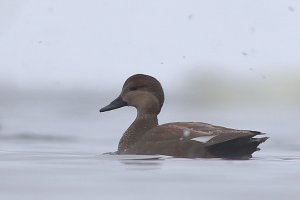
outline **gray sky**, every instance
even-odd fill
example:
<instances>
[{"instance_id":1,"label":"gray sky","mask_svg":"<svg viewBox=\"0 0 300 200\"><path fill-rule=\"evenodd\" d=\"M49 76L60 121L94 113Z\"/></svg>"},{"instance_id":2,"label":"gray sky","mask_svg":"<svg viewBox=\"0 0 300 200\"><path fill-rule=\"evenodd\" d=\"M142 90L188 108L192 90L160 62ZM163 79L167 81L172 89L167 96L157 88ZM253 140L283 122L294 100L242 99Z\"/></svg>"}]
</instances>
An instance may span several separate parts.
<instances>
[{"instance_id":1,"label":"gray sky","mask_svg":"<svg viewBox=\"0 0 300 200\"><path fill-rule=\"evenodd\" d=\"M182 75L201 67L216 69L221 68L239 75L245 75L252 69L261 74L267 74L275 71L295 69L300 67L300 1L296 0L204 0L184 0L180 1L166 0L154 0L150 1L130 0L101 1L97 0L82 1L36 0L0 0L0 71L0 83L8 83L22 88L41 87L96 87L118 86L129 76L136 73L146 73L157 77L166 84L180 84Z\"/></svg>"}]
</instances>

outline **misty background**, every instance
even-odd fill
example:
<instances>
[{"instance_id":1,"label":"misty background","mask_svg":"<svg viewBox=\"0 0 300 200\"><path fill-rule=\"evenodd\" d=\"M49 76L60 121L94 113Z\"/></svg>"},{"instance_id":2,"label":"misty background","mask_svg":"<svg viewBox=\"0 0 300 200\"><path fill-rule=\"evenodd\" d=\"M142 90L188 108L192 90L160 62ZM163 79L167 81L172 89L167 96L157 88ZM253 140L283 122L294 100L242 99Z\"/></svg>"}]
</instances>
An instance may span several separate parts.
<instances>
[{"instance_id":1,"label":"misty background","mask_svg":"<svg viewBox=\"0 0 300 200\"><path fill-rule=\"evenodd\" d=\"M300 14L300 2L294 0L284 1L242 1L232 0L224 2L215 0L211 1L100 1L92 0L84 2L78 1L53 1L17 0L7 1L1 0L0 5L0 70L1 107L0 122L5 128L5 121L9 118L17 119L20 115L23 122L30 116L37 118L42 114L55 117L62 116L84 118L83 113L92 113L93 119L98 117L98 109L116 97L120 91L123 83L129 76L138 73L150 74L160 80L165 90L166 96L165 106L183 107L181 113L199 109L199 111L248 110L257 115L271 113L266 117L276 114L284 120L283 115L297 115L299 110L300 90L298 89L300 73L300 28L299 24ZM200 113L198 118L188 120L206 120ZM178 120L185 120L182 116Z\"/></svg>"}]
</instances>

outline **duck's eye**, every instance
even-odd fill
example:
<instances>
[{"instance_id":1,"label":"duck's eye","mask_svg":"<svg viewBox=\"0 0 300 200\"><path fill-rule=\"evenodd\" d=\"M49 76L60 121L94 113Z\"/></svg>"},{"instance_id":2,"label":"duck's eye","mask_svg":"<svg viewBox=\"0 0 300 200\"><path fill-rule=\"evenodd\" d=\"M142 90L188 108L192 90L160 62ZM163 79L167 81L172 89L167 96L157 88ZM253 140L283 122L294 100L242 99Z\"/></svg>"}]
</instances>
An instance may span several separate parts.
<instances>
[{"instance_id":1,"label":"duck's eye","mask_svg":"<svg viewBox=\"0 0 300 200\"><path fill-rule=\"evenodd\" d=\"M130 87L130 91L134 91L138 89L138 87Z\"/></svg>"}]
</instances>

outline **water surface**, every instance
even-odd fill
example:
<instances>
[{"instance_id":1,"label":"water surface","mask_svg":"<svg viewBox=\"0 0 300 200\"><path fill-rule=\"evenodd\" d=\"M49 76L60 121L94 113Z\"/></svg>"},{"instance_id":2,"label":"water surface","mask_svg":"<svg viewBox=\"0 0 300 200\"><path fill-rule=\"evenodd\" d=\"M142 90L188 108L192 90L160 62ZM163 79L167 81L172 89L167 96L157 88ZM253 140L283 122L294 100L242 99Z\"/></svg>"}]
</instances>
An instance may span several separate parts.
<instances>
[{"instance_id":1,"label":"water surface","mask_svg":"<svg viewBox=\"0 0 300 200\"><path fill-rule=\"evenodd\" d=\"M262 150L254 154L253 158L249 160L195 159L181 159L162 156L145 157L135 156L123 156L103 155L103 153L115 151L122 133L134 118L135 110L126 108L100 115L98 111L99 107L92 107L65 112L68 107L50 108L20 107L13 110L2 109L0 137L0 199L6 200L61 199L182 199L190 198L211 199L300 199L300 161L299 136L296 132L298 125L295 120L297 113L290 112L272 113L263 112L259 113L241 110L203 111L181 107L177 105L170 105L165 107L160 117L160 122L177 121L204 121L231 127L244 129L251 128L267 132L272 139L261 145ZM284 119L284 126L277 122Z\"/></svg>"}]
</instances>

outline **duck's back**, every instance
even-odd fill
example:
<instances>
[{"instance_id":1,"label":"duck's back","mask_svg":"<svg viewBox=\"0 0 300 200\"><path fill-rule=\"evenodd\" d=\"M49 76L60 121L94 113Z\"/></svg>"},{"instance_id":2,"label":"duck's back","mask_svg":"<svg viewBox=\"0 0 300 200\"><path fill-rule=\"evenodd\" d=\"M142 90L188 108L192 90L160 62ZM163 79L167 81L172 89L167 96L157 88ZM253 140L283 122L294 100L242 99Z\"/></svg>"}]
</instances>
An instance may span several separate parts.
<instances>
[{"instance_id":1,"label":"duck's back","mask_svg":"<svg viewBox=\"0 0 300 200\"><path fill-rule=\"evenodd\" d=\"M134 145L128 149L127 153L134 154L141 154L152 155L157 154L164 155L168 155L176 157L182 157L195 158L199 157L210 158L216 157L227 158L242 159L251 157L253 152L258 150L257 146L261 143L265 141L268 137L257 138L253 138L254 136L263 134L261 132L244 130L239 130L198 122L175 122L161 125L151 129Z\"/></svg>"}]
</instances>

